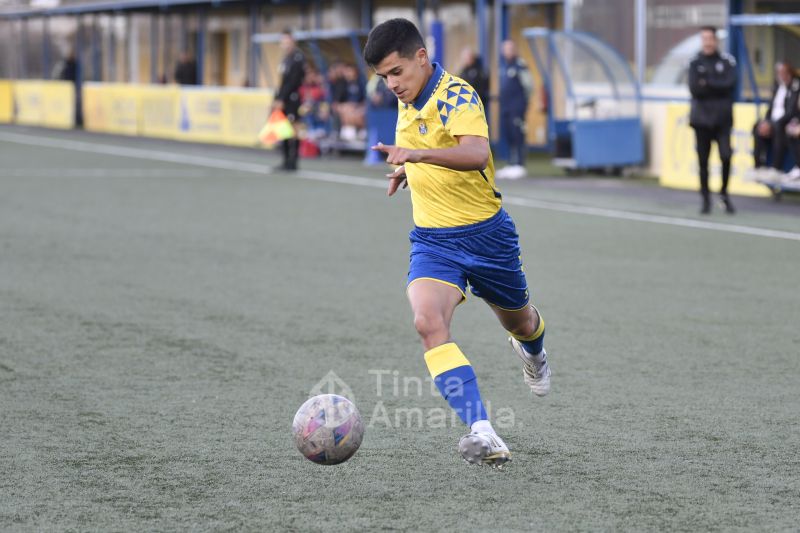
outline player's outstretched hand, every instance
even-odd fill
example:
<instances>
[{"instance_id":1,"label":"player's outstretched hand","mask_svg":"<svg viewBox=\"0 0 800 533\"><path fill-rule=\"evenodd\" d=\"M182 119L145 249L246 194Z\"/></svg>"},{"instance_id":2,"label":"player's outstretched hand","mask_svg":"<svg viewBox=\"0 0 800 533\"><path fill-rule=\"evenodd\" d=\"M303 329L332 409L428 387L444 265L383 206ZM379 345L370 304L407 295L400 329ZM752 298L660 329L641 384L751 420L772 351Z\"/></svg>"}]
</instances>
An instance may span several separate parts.
<instances>
[{"instance_id":1,"label":"player's outstretched hand","mask_svg":"<svg viewBox=\"0 0 800 533\"><path fill-rule=\"evenodd\" d=\"M392 196L398 189L401 185L404 190L407 186L407 181L404 166L400 166L391 173L385 175L390 179L389 184L387 192L388 196Z\"/></svg>"},{"instance_id":2,"label":"player's outstretched hand","mask_svg":"<svg viewBox=\"0 0 800 533\"><path fill-rule=\"evenodd\" d=\"M402 165L408 162L413 163L418 163L421 157L419 151L400 147L395 145L385 145L379 142L378 144L371 147L372 150L379 151L387 154L386 162L393 165Z\"/></svg>"}]
</instances>

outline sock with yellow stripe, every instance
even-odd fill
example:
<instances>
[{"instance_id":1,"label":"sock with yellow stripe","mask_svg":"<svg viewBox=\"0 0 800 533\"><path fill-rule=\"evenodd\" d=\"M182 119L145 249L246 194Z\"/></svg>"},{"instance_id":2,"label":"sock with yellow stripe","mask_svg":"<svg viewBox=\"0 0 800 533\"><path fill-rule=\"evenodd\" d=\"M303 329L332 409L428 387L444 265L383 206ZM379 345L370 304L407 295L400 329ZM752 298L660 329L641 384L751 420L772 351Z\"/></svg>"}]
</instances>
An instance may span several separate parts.
<instances>
[{"instance_id":1,"label":"sock with yellow stripe","mask_svg":"<svg viewBox=\"0 0 800 533\"><path fill-rule=\"evenodd\" d=\"M516 335L512 333L510 334L526 349L524 350L533 356L539 356L543 354L544 344L545 324L543 319L536 309L536 311L539 317L539 324L536 330L532 335L525 337Z\"/></svg>"},{"instance_id":2,"label":"sock with yellow stripe","mask_svg":"<svg viewBox=\"0 0 800 533\"><path fill-rule=\"evenodd\" d=\"M425 360L431 375L440 392L450 406L467 426L472 426L475 422L489 419L480 395L475 373L469 362L456 344L451 342L433 348L425 353Z\"/></svg>"}]
</instances>

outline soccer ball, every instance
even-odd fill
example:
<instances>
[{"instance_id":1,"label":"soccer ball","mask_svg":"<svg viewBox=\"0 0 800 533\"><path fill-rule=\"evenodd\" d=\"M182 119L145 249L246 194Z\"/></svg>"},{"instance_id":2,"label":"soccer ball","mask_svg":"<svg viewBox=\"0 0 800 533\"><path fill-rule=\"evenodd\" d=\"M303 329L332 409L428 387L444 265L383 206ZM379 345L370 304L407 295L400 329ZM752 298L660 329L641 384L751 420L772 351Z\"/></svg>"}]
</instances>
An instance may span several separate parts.
<instances>
[{"instance_id":1,"label":"soccer ball","mask_svg":"<svg viewBox=\"0 0 800 533\"><path fill-rule=\"evenodd\" d=\"M308 459L318 464L331 465L342 463L350 458L357 450L362 442L364 427L360 414L354 404L347 398L333 394L321 394L308 399L299 409L295 415L292 427L295 443L299 451Z\"/></svg>"}]
</instances>

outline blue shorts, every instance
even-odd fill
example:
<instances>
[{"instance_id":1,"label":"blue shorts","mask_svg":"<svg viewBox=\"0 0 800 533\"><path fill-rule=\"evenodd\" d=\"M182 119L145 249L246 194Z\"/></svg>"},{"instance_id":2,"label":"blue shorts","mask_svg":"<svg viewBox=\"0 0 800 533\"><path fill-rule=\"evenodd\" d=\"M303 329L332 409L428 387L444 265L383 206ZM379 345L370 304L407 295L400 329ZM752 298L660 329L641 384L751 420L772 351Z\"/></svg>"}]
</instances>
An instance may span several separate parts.
<instances>
[{"instance_id":1,"label":"blue shorts","mask_svg":"<svg viewBox=\"0 0 800 533\"><path fill-rule=\"evenodd\" d=\"M408 285L419 279L433 279L458 288L465 298L468 284L473 294L502 309L517 310L526 307L529 302L528 288L522 264L518 235L512 218L501 208L495 215L484 221L470 225L445 228L427 228L415 227L410 233L411 246Z\"/></svg>"}]
</instances>

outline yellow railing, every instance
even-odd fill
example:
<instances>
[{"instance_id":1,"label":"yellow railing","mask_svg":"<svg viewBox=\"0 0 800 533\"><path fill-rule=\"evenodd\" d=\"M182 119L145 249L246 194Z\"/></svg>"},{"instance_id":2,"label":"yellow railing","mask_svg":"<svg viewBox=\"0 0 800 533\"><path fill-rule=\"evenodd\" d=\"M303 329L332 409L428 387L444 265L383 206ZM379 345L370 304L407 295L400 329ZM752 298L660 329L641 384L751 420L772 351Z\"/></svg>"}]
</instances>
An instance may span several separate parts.
<instances>
[{"instance_id":1,"label":"yellow railing","mask_svg":"<svg viewBox=\"0 0 800 533\"><path fill-rule=\"evenodd\" d=\"M13 122L18 124L40 126L65 129L73 128L75 121L75 92L73 83L62 81L27 80L10 81L3 80L0 83L0 122Z\"/></svg>"},{"instance_id":2,"label":"yellow railing","mask_svg":"<svg viewBox=\"0 0 800 533\"><path fill-rule=\"evenodd\" d=\"M257 135L267 119L273 95L271 90L255 89L233 89L210 87L186 87L167 85L147 85L86 82L82 87L82 105L84 128L89 131L247 146L258 145ZM14 81L0 80L0 122L61 128L72 128L75 124L75 99L74 86L71 82L34 80Z\"/></svg>"},{"instance_id":3,"label":"yellow railing","mask_svg":"<svg viewBox=\"0 0 800 533\"><path fill-rule=\"evenodd\" d=\"M86 83L83 87L83 112L85 129L93 131L245 146L257 145L257 134L266 121L272 101L272 91L265 90L94 83Z\"/></svg>"}]
</instances>

